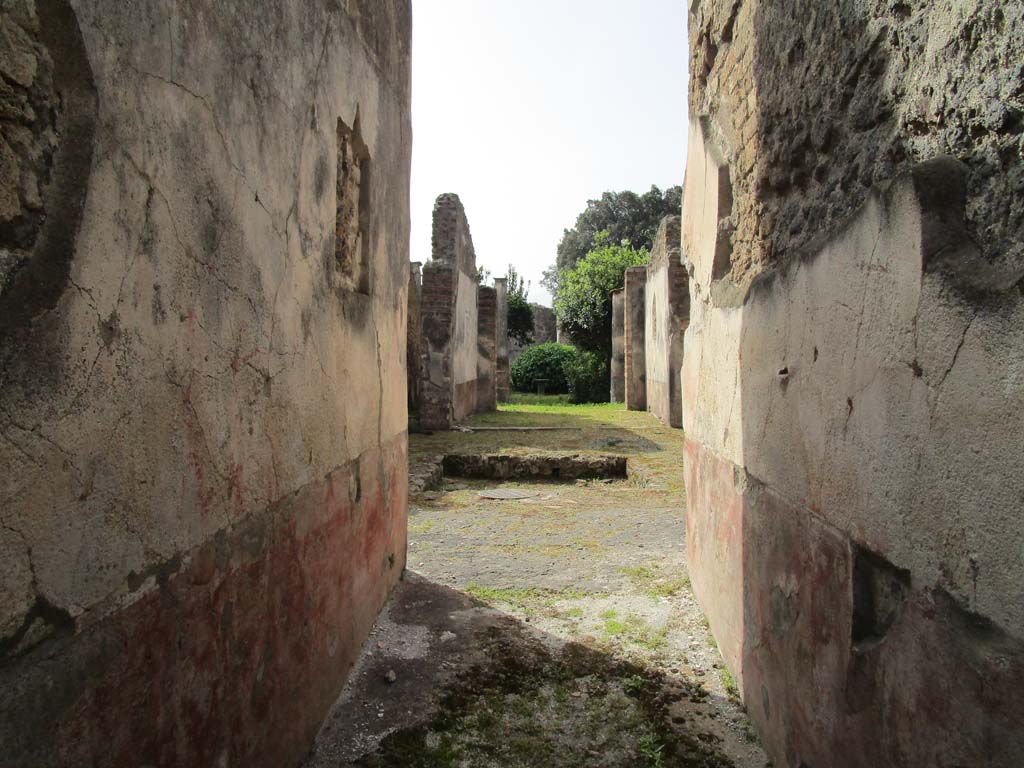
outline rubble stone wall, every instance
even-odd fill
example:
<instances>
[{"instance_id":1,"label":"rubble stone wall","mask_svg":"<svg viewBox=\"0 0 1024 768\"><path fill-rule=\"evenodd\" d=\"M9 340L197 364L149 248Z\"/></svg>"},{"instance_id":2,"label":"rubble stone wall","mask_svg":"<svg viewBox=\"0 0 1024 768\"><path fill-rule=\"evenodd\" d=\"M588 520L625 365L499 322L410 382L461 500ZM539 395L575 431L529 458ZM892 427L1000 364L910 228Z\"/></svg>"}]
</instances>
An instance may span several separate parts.
<instances>
[{"instance_id":1,"label":"rubble stone wall","mask_svg":"<svg viewBox=\"0 0 1024 768\"><path fill-rule=\"evenodd\" d=\"M408 284L411 7L400 0L323 5L300 2L124 3L107 0L13 0L0 6L0 462L0 759L5 766L296 765L302 760L405 562L406 484L405 346L386 341L403 338ZM340 221L346 242L343 260L335 247Z\"/></svg>"},{"instance_id":2,"label":"rubble stone wall","mask_svg":"<svg viewBox=\"0 0 1024 768\"><path fill-rule=\"evenodd\" d=\"M475 253L465 211L457 195L446 193L437 198L433 213L432 260L423 267L422 327L423 341L420 423L426 429L446 429L477 411L477 290L478 286Z\"/></svg>"},{"instance_id":3,"label":"rubble stone wall","mask_svg":"<svg viewBox=\"0 0 1024 768\"><path fill-rule=\"evenodd\" d=\"M1024 680L1024 526L1021 522L1024 328L1021 197L1015 192L1021 177L1024 11L1019 5L981 2L895 3L849 0L825 5L807 0L696 0L690 7L691 116L682 230L692 306L682 375L690 578L775 765L1014 765L1024 745L1017 691Z\"/></svg>"}]
</instances>

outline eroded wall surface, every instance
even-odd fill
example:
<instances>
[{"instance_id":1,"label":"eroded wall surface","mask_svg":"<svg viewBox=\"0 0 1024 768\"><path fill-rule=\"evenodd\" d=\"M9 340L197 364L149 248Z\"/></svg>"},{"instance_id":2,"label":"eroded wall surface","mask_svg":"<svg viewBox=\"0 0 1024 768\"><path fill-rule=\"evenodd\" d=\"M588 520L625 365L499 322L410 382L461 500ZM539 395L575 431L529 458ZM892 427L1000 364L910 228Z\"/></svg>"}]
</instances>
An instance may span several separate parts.
<instances>
[{"instance_id":1,"label":"eroded wall surface","mask_svg":"<svg viewBox=\"0 0 1024 768\"><path fill-rule=\"evenodd\" d=\"M421 366L421 399L420 424L427 429L445 429L477 411L477 362L478 358L477 275L474 247L464 209L457 195L446 192L437 198L433 211L432 258L423 268L423 286L421 327L423 340L423 360Z\"/></svg>"},{"instance_id":2,"label":"eroded wall surface","mask_svg":"<svg viewBox=\"0 0 1024 768\"><path fill-rule=\"evenodd\" d=\"M691 313L682 372L690 575L720 646L776 766L1015 765L1024 746L1023 711L1015 692L1024 681L1024 535L1020 439L1024 401L1024 302L1019 199L1010 191L1021 173L1019 111L1023 9L984 2L883 5L852 0L831 8L808 2L707 2L691 7L691 122L683 222L683 248L690 272Z\"/></svg>"},{"instance_id":3,"label":"eroded wall surface","mask_svg":"<svg viewBox=\"0 0 1024 768\"><path fill-rule=\"evenodd\" d=\"M625 380L624 393L626 406L630 410L646 410L647 406L645 326L646 320L645 298L647 275L647 267L631 267L626 270L624 278L624 373Z\"/></svg>"},{"instance_id":4,"label":"eroded wall surface","mask_svg":"<svg viewBox=\"0 0 1024 768\"><path fill-rule=\"evenodd\" d=\"M689 298L686 269L681 260L680 249L680 216L668 216L660 223L646 271L646 284L644 294L644 332L643 336L647 408L663 422L674 427L682 426L682 405L680 385L680 370L682 362L684 333L689 320Z\"/></svg>"},{"instance_id":5,"label":"eroded wall surface","mask_svg":"<svg viewBox=\"0 0 1024 768\"><path fill-rule=\"evenodd\" d=\"M496 348L496 367L495 382L497 402L507 402L509 398L510 382L508 320L507 278L494 278L494 288L496 293L495 324Z\"/></svg>"},{"instance_id":6,"label":"eroded wall surface","mask_svg":"<svg viewBox=\"0 0 1024 768\"><path fill-rule=\"evenodd\" d=\"M610 400L614 403L624 402L625 396L625 338L624 315L624 295L623 288L612 292L612 310L611 335L612 345L610 367L611 384L610 389Z\"/></svg>"},{"instance_id":7,"label":"eroded wall surface","mask_svg":"<svg viewBox=\"0 0 1024 768\"><path fill-rule=\"evenodd\" d=\"M403 2L333 4L228 2L205 4L17 0L0 7L2 131L0 143L0 403L0 752L4 765L295 765L302 759L386 597L405 565L406 478L405 347L386 340L403 338L408 282L409 73L410 7Z\"/></svg>"},{"instance_id":8,"label":"eroded wall surface","mask_svg":"<svg viewBox=\"0 0 1024 768\"><path fill-rule=\"evenodd\" d=\"M482 412L495 410L497 401L497 293L494 287L480 286L478 290L477 304L478 320L476 378L477 391L476 402L476 410Z\"/></svg>"}]
</instances>

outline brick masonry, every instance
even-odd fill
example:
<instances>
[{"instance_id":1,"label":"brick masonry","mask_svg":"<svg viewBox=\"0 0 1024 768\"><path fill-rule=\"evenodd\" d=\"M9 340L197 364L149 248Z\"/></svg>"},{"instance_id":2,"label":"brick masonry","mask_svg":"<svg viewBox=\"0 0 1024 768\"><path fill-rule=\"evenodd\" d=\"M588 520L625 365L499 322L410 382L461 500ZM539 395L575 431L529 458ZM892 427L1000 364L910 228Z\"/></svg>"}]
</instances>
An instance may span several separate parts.
<instances>
[{"instance_id":1,"label":"brick masonry","mask_svg":"<svg viewBox=\"0 0 1024 768\"><path fill-rule=\"evenodd\" d=\"M432 259L424 265L419 328L421 333L419 426L426 429L446 429L481 410L493 410L496 400L497 329L495 289L478 287L475 252L465 211L457 195L446 193L437 198L433 212ZM481 323L479 309L482 304L490 315L485 323L490 341L479 342ZM491 363L480 362L486 354Z\"/></svg>"}]
</instances>

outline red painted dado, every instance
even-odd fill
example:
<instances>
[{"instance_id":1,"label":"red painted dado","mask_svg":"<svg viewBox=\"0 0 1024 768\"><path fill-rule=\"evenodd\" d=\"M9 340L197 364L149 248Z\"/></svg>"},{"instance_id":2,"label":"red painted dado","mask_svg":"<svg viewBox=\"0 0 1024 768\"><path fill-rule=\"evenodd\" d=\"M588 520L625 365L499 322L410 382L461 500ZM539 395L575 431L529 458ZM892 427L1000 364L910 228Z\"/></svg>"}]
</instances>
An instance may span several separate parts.
<instances>
[{"instance_id":1,"label":"red painted dado","mask_svg":"<svg viewBox=\"0 0 1024 768\"><path fill-rule=\"evenodd\" d=\"M1024 750L1024 708L1018 695L1024 684L1024 646L989 620L967 611L942 589L914 583L908 576L888 625L876 627L876 635L857 641L854 630L854 572L859 544L811 511L786 502L765 485L693 440L685 444L688 553L691 580L730 670L740 682L746 706L770 754L785 756L786 766L975 766L971 756L986 755L985 766L1016 767ZM860 561L877 585L883 583L891 566L871 553ZM930 738L919 737L926 726Z\"/></svg>"},{"instance_id":2,"label":"red painted dado","mask_svg":"<svg viewBox=\"0 0 1024 768\"><path fill-rule=\"evenodd\" d=\"M48 651L53 665L43 676L32 672L20 684L25 687L26 721L48 719L52 742L38 752L57 765L288 767L300 763L331 704L336 698L379 611L405 566L407 470L405 435L398 436L382 451L372 450L213 539L167 567L168 574L142 599ZM24 658L25 667L40 660Z\"/></svg>"},{"instance_id":3,"label":"red painted dado","mask_svg":"<svg viewBox=\"0 0 1024 768\"><path fill-rule=\"evenodd\" d=\"M706 614L724 659L741 683L744 623L743 618L743 496L734 483L734 465L720 458L693 440L686 439L684 445L684 462L687 493L687 548L692 586Z\"/></svg>"}]
</instances>

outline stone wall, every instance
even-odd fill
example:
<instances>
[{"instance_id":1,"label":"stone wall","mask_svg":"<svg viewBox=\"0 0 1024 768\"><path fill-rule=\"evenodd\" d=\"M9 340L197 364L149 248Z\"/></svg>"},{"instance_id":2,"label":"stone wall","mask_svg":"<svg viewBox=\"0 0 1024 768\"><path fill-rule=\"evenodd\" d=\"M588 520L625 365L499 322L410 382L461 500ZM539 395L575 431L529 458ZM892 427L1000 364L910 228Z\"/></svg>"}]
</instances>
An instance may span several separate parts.
<instances>
[{"instance_id":1,"label":"stone wall","mask_svg":"<svg viewBox=\"0 0 1024 768\"><path fill-rule=\"evenodd\" d=\"M647 276L646 266L627 268L624 281L624 391L625 402L628 410L646 410L647 406L645 322L646 324L645 295Z\"/></svg>"},{"instance_id":2,"label":"stone wall","mask_svg":"<svg viewBox=\"0 0 1024 768\"><path fill-rule=\"evenodd\" d=\"M1024 526L1021 522L1024 328L1021 197L1013 191L1024 171L1020 153L1024 7L980 2L897 4L850 0L826 6L806 0L699 0L691 5L691 115L682 245L690 270L691 322L686 334L683 376L688 545L692 583L775 765L1015 765L1024 746L1023 711L1016 694L1024 680Z\"/></svg>"},{"instance_id":3,"label":"stone wall","mask_svg":"<svg viewBox=\"0 0 1024 768\"><path fill-rule=\"evenodd\" d=\"M509 342L508 331L507 278L495 278L494 287L496 294L496 324L495 328L496 340L496 377L495 381L497 402L507 402L509 398L510 382Z\"/></svg>"},{"instance_id":4,"label":"stone wall","mask_svg":"<svg viewBox=\"0 0 1024 768\"><path fill-rule=\"evenodd\" d=\"M298 765L336 697L380 608L404 568L407 482L404 345L386 342L403 336L408 281L411 10L406 2L315 4L301 2L123 3L106 0L14 0L0 7L0 403L0 760L5 766Z\"/></svg>"},{"instance_id":5,"label":"stone wall","mask_svg":"<svg viewBox=\"0 0 1024 768\"><path fill-rule=\"evenodd\" d=\"M623 288L612 292L612 327L611 331L612 345L610 368L611 385L610 390L610 401L614 403L624 402L625 396L625 344L624 311L624 297Z\"/></svg>"},{"instance_id":6,"label":"stone wall","mask_svg":"<svg viewBox=\"0 0 1024 768\"><path fill-rule=\"evenodd\" d=\"M644 294L645 322L644 332L646 379L646 407L663 422L674 427L682 427L682 404L679 378L683 352L683 335L689 321L689 299L687 274L680 255L680 217L670 216L662 219L652 250L646 273L646 285Z\"/></svg>"},{"instance_id":7,"label":"stone wall","mask_svg":"<svg viewBox=\"0 0 1024 768\"><path fill-rule=\"evenodd\" d=\"M496 323L497 317L497 293L494 287L479 286L478 290L477 307L478 314L477 355L477 372L476 379L477 389L476 408L478 412L492 411L496 409L497 351Z\"/></svg>"},{"instance_id":8,"label":"stone wall","mask_svg":"<svg viewBox=\"0 0 1024 768\"><path fill-rule=\"evenodd\" d=\"M420 425L428 429L446 429L477 411L477 370L478 348L477 288L475 251L464 209L457 195L448 193L438 196L433 210L432 260L424 266L421 329L423 337Z\"/></svg>"}]
</instances>

